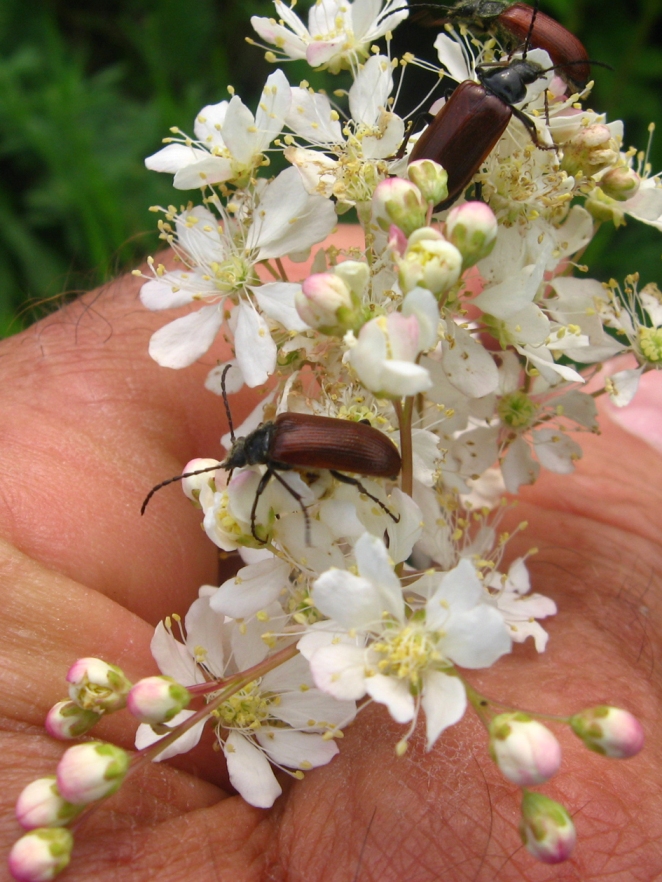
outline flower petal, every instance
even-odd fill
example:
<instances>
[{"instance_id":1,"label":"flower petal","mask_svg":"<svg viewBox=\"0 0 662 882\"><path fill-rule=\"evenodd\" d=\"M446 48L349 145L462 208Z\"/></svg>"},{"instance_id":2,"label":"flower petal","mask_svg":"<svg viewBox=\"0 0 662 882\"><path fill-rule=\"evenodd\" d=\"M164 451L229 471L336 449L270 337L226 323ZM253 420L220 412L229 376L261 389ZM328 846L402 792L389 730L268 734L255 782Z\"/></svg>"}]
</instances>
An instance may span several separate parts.
<instances>
[{"instance_id":1,"label":"flower petal","mask_svg":"<svg viewBox=\"0 0 662 882\"><path fill-rule=\"evenodd\" d=\"M426 749L430 750L437 739L445 729L459 721L464 714L467 705L466 692L463 684L459 677L448 675L442 672L430 670L424 674L424 683L422 699L422 704L426 717Z\"/></svg>"},{"instance_id":2,"label":"flower petal","mask_svg":"<svg viewBox=\"0 0 662 882\"><path fill-rule=\"evenodd\" d=\"M276 779L270 764L263 752L254 745L251 740L232 730L223 745L231 783L247 803L259 808L270 808L283 790Z\"/></svg>"},{"instance_id":3,"label":"flower petal","mask_svg":"<svg viewBox=\"0 0 662 882\"><path fill-rule=\"evenodd\" d=\"M204 307L197 311L167 324L152 335L149 345L149 355L161 366L177 369L189 366L209 350L224 320L222 306L217 304Z\"/></svg>"}]
</instances>

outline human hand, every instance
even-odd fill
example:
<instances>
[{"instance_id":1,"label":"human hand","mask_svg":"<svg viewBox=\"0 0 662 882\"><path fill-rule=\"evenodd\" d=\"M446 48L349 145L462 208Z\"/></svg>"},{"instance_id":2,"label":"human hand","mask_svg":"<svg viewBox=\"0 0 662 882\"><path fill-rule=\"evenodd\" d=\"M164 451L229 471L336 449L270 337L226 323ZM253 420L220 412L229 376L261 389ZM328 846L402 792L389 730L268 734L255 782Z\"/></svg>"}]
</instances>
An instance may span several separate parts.
<instances>
[{"instance_id":1,"label":"human hand","mask_svg":"<svg viewBox=\"0 0 662 882\"><path fill-rule=\"evenodd\" d=\"M605 417L602 436L583 439L584 457L573 476L545 475L523 494L510 523L528 520L529 530L508 549L513 554L537 544L541 552L529 562L535 590L555 598L560 613L546 624L552 639L541 657L525 643L487 672L471 673L469 680L485 694L533 710L564 714L603 702L625 707L641 718L649 738L644 753L624 764L589 754L578 740L561 732L565 763L544 792L564 803L574 817L579 841L573 858L560 869L539 865L518 842L519 790L505 781L487 755L485 732L469 713L425 754L422 738L413 738L406 756L397 760L393 749L402 732L381 707L370 706L346 732L338 758L290 785L283 775L284 794L270 811L257 810L230 792L220 755L206 742L194 753L140 771L79 828L68 880L166 879L248 881L259 879L427 881L439 880L654 879L662 866L660 740L654 737L660 714L655 673L662 632L659 598L661 465L659 453ZM164 318L141 309L137 296L140 282L129 275L86 297L2 345L3 382L2 497L0 501L4 602L2 653L4 802L8 845L19 833L13 814L14 799L29 780L52 772L63 748L41 729L48 708L63 696L65 671L77 657L95 655L117 664L133 679L157 672L148 647L156 620L189 607L201 583L218 581L216 550L200 530L199 517L174 487L159 493L141 521L140 505L148 488L175 473L192 457L220 455L218 440L225 428L222 404L202 387L203 374L228 350L211 353L206 362L176 373L156 366L147 355L147 339ZM135 723L122 713L101 721L94 735L131 748ZM243 398L232 405L238 423L254 403Z\"/></svg>"}]
</instances>

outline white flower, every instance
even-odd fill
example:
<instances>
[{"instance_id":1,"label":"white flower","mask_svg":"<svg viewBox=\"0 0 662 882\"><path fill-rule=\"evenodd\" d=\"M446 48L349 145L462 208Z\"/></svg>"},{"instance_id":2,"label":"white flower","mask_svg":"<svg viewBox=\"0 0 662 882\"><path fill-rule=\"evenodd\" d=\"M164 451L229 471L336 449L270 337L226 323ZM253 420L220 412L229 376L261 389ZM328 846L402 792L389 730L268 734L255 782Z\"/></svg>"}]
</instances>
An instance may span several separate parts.
<instances>
[{"instance_id":1,"label":"white flower","mask_svg":"<svg viewBox=\"0 0 662 882\"><path fill-rule=\"evenodd\" d=\"M540 594L530 594L530 578L524 558L517 558L510 566L506 575L495 572L487 584L498 593L495 596L496 605L509 628L513 641L517 643L524 642L528 637L532 637L537 651L541 653L545 650L549 635L536 620L557 614L557 607L553 600Z\"/></svg>"},{"instance_id":2,"label":"white flower","mask_svg":"<svg viewBox=\"0 0 662 882\"><path fill-rule=\"evenodd\" d=\"M387 0L386 5L382 10L382 0L318 0L310 8L307 28L293 10L280 0L273 0L280 20L252 16L251 22L258 35L268 43L275 45L282 56L292 59L305 59L311 67L325 67L335 73L344 68L354 67L360 60L368 56L371 43L392 30L408 16L407 0Z\"/></svg>"},{"instance_id":3,"label":"white flower","mask_svg":"<svg viewBox=\"0 0 662 882\"><path fill-rule=\"evenodd\" d=\"M337 220L333 204L325 198L307 194L295 169L286 169L262 190L252 206L252 223L242 230L236 221L226 216L223 227L209 209L199 206L176 217L176 247L188 270L169 272L159 269L141 290L141 300L149 309L161 309L201 301L213 304L169 323L155 333L150 340L150 355L162 366L176 368L187 367L207 352L224 322L226 297L238 304L232 316L235 337L237 362L247 385L252 387L263 384L275 369L277 350L268 324L258 307L269 315L290 322L288 329L301 330L305 325L295 323L294 297L295 285L286 291L268 286L261 293L254 267L260 261L280 257L309 247L327 237Z\"/></svg>"},{"instance_id":4,"label":"white flower","mask_svg":"<svg viewBox=\"0 0 662 882\"><path fill-rule=\"evenodd\" d=\"M232 181L241 186L246 184L254 171L264 163L264 154L273 139L279 135L291 101L290 86L284 74L278 69L267 79L255 117L236 94L228 101L204 107L196 119L195 126L196 141L187 140L183 143L171 143L145 160L146 168L157 171L174 173L173 185L178 189L204 188L209 185Z\"/></svg>"},{"instance_id":5,"label":"white flower","mask_svg":"<svg viewBox=\"0 0 662 882\"><path fill-rule=\"evenodd\" d=\"M350 118L343 127L339 124L337 112L326 96L301 88L292 89L292 106L285 123L314 149L295 145L287 147L283 154L299 171L308 192L336 198L345 206L369 201L377 185L386 175L392 163L388 161L397 151L404 137L405 123L391 108L389 97L393 89L393 68L391 59L375 54L360 68L349 91Z\"/></svg>"},{"instance_id":6,"label":"white flower","mask_svg":"<svg viewBox=\"0 0 662 882\"><path fill-rule=\"evenodd\" d=\"M315 688L308 665L301 656L296 656L248 684L217 706L214 721L216 734L226 759L231 782L246 801L257 807L269 808L282 791L272 771L271 763L281 768L304 770L328 763L339 750L332 736L355 717L355 704L350 701L337 701ZM277 603L269 604L262 616L243 623L241 628L210 606L210 588L203 588L187 614L185 644L179 641L161 625L152 640L152 652L162 672L173 677L184 674L183 685L204 681L210 677L226 677L262 662L269 652L263 637L273 626L268 619L285 615ZM200 737L203 728L199 725L195 733L189 732L169 748L168 756L191 749ZM160 738L149 727L140 725L136 742L144 748ZM188 711L178 716L184 720Z\"/></svg>"},{"instance_id":7,"label":"white flower","mask_svg":"<svg viewBox=\"0 0 662 882\"><path fill-rule=\"evenodd\" d=\"M472 564L466 559L446 575L427 575L407 587L409 592L423 593L428 599L416 610L407 608L400 583L392 568L385 545L378 539L366 533L354 546L359 576L343 570L332 569L321 575L314 584L312 594L314 605L332 620L305 635L299 643L300 651L309 658L314 679L319 688L340 699L358 699L366 695L387 706L392 718L401 723L415 721L421 705L426 713L428 750L443 730L461 719L466 706L465 688L454 670L454 665L471 668L489 667L502 655L510 651L511 641L500 614L490 605Z\"/></svg>"},{"instance_id":8,"label":"white flower","mask_svg":"<svg viewBox=\"0 0 662 882\"><path fill-rule=\"evenodd\" d=\"M438 308L434 297L429 291L416 287L405 299L402 312L394 312L369 321L362 327L357 340L350 331L344 339L349 348L344 358L353 367L362 383L371 391L381 397L399 398L405 396L412 396L429 389L432 384L427 370L416 363L418 355L435 344L438 321Z\"/></svg>"}]
</instances>

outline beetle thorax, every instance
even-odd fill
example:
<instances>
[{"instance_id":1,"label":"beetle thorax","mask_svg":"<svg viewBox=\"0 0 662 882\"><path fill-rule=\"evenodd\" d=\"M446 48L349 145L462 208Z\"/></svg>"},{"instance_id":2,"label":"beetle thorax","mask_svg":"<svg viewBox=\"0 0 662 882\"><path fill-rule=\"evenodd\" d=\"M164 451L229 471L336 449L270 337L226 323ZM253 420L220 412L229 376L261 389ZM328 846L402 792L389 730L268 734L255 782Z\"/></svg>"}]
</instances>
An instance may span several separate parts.
<instances>
[{"instance_id":1,"label":"beetle thorax","mask_svg":"<svg viewBox=\"0 0 662 882\"><path fill-rule=\"evenodd\" d=\"M274 428L274 423L270 421L263 424L247 436L236 439L228 455L222 465L225 469L230 470L246 466L267 464L270 460L270 449Z\"/></svg>"},{"instance_id":2,"label":"beetle thorax","mask_svg":"<svg viewBox=\"0 0 662 882\"><path fill-rule=\"evenodd\" d=\"M508 105L518 104L526 98L526 87L540 77L543 70L540 65L522 59L512 62L506 67L500 67L494 68L490 67L478 68L477 75L486 91L494 95Z\"/></svg>"}]
</instances>

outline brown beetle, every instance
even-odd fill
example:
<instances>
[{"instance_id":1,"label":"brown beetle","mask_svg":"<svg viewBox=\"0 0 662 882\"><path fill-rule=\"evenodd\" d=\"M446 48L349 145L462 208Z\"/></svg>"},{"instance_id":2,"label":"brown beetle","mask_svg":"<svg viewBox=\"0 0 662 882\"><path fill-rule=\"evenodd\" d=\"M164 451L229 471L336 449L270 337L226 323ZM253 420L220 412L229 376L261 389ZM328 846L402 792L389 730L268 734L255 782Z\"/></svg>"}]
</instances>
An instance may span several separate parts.
<instances>
[{"instance_id":1,"label":"brown beetle","mask_svg":"<svg viewBox=\"0 0 662 882\"><path fill-rule=\"evenodd\" d=\"M254 538L261 542L254 528L258 501L271 478L277 479L299 503L306 519L306 537L309 545L310 529L308 512L301 496L280 477L280 472L295 469L327 469L339 481L353 485L380 506L395 522L399 520L382 501L367 491L358 479L343 473L348 472L372 477L395 478L401 470L401 457L393 442L382 432L368 424L314 415L289 412L278 415L275 420L266 422L246 436L235 439L225 389L225 369L222 381L224 397L230 425L232 446L226 458L218 464L171 478L155 486L144 500L141 510L142 515L153 494L168 484L193 476L221 468L229 471L247 466L266 465L266 469L259 482L251 511L251 531Z\"/></svg>"},{"instance_id":2,"label":"brown beetle","mask_svg":"<svg viewBox=\"0 0 662 882\"><path fill-rule=\"evenodd\" d=\"M547 51L555 68L561 76L570 81L580 89L586 86L591 74L589 58L585 48L579 39L553 18L524 3L514 3L497 16L497 24L515 37L521 43L525 43L532 48L539 48Z\"/></svg>"},{"instance_id":3,"label":"brown beetle","mask_svg":"<svg viewBox=\"0 0 662 882\"><path fill-rule=\"evenodd\" d=\"M523 44L530 48L540 48L548 53L557 72L579 89L584 87L590 77L590 62L585 48L579 39L553 18L526 3L512 3L508 0L462 0L449 9L449 14L442 19L429 13L425 13L426 24L438 27L450 19L463 19L481 29L496 28L499 33L512 47Z\"/></svg>"},{"instance_id":4,"label":"brown beetle","mask_svg":"<svg viewBox=\"0 0 662 882\"><path fill-rule=\"evenodd\" d=\"M436 207L437 211L448 208L464 191L505 130L514 114L526 126L535 144L542 149L550 149L539 143L533 122L513 105L524 100L527 86L547 72L537 64L521 59L504 66L487 66L476 70L480 83L468 79L459 85L419 138L411 151L410 160L431 159L439 163L447 172L448 197Z\"/></svg>"}]
</instances>

